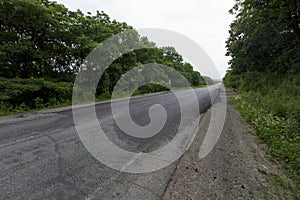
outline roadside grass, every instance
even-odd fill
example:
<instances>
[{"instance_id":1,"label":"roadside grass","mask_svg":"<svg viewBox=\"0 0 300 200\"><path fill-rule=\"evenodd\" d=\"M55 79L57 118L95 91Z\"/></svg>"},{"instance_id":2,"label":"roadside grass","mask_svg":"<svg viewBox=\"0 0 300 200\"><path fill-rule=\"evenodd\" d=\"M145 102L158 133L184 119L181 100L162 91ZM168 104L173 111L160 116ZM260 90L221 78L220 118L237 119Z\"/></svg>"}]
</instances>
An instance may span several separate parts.
<instances>
[{"instance_id":1,"label":"roadside grass","mask_svg":"<svg viewBox=\"0 0 300 200\"><path fill-rule=\"evenodd\" d=\"M257 92L244 92L239 95L231 97L230 102L234 104L246 121L252 125L260 139L264 143L268 146L267 152L271 157L273 159L279 162L294 181L295 189L294 193L296 199L300 199L300 139L299 112L300 108L299 101L294 100L298 98L282 95L276 95L276 99L274 96L264 95L264 96ZM273 183L287 189L288 181L281 177L273 177Z\"/></svg>"}]
</instances>

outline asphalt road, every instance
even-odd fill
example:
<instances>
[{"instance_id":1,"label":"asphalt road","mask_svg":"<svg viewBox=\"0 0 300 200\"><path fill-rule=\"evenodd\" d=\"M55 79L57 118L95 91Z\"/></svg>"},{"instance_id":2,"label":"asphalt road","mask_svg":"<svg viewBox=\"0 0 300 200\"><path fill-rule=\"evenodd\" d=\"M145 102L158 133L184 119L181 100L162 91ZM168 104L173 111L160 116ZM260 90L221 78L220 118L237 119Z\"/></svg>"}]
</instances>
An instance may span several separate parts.
<instances>
[{"instance_id":1,"label":"asphalt road","mask_svg":"<svg viewBox=\"0 0 300 200\"><path fill-rule=\"evenodd\" d=\"M79 137L74 124L72 110L68 109L58 112L48 112L26 115L22 117L0 118L0 199L116 199L160 199L164 193L167 185L175 170L177 161L167 167L151 173L137 174L127 173L112 169L103 164L93 157L84 146ZM160 148L169 142L176 134L181 117L179 103L173 93L164 93L155 95L135 98L130 100L130 114L134 122L141 126L145 126L151 122L148 113L150 107L155 104L160 104L166 109L167 117L165 125L159 133L150 138L136 138L124 133L116 124L113 118L110 103L100 103L95 106L98 119L105 133L110 140L119 147L131 152L150 152ZM207 88L194 89L198 99L200 112L204 113L211 104L211 98ZM214 86L210 88L213 100L218 94L219 86ZM189 106L189 91L179 91L187 102L185 106ZM81 109L83 114L86 110L86 107L76 109ZM118 101L121 105L123 101Z\"/></svg>"}]
</instances>

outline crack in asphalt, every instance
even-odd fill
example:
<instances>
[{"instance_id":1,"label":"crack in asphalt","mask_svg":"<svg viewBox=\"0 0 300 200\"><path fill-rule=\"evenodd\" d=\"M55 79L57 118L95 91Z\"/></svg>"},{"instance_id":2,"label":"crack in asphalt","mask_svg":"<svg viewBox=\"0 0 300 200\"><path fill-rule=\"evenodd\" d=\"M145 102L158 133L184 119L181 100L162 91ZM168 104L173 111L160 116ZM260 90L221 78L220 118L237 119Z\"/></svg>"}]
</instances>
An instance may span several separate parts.
<instances>
[{"instance_id":1,"label":"crack in asphalt","mask_svg":"<svg viewBox=\"0 0 300 200\"><path fill-rule=\"evenodd\" d=\"M158 197L161 198L162 196L163 195L156 194L153 190L149 188L136 183L131 181L127 181L127 182L137 186L144 189L148 191L152 194L153 194Z\"/></svg>"},{"instance_id":2,"label":"crack in asphalt","mask_svg":"<svg viewBox=\"0 0 300 200\"><path fill-rule=\"evenodd\" d=\"M9 124L0 130L1 140L4 144L0 145L1 150L5 154L15 151L21 151L26 150L26 155L22 155L23 161L17 164L13 163L1 163L5 167L1 176L0 198L11 199L41 199L53 196L55 199L110 199L114 198L131 199L161 199L165 192L165 188L172 179L176 162L165 168L155 172L140 174L133 174L116 171L99 162L93 157L89 153L80 140L76 131L72 117L72 110L68 109L48 117L35 118L35 120L29 117L29 120L23 119L15 124ZM173 110L170 116L170 123L162 136L155 138L149 142L129 141L127 137L118 138L119 130L113 129L111 119L106 119L109 114L110 118L110 104L99 104L96 108L98 119L103 119L104 128L109 134L113 135L112 140L125 149L131 150L133 145L142 143L141 148L136 152L146 153L150 153L154 150L162 147L171 142L177 129L174 125L179 113L175 112L176 105L172 99L172 94L165 94L159 96L136 99L133 103L133 114L136 114L138 119L144 119L144 113L138 109L144 105L148 105L158 101L162 102ZM200 104L200 110L203 110L210 98L206 89L199 89L198 96ZM17 183L21 189L7 185L7 179L12 183ZM153 156L159 161L170 162L162 158L158 157L154 154ZM128 165L135 164L135 160L131 160ZM183 138L184 143L190 142ZM40 149L33 148L33 146L40 147ZM117 141L120 139L126 144ZM12 148L6 149L7 145Z\"/></svg>"},{"instance_id":3,"label":"crack in asphalt","mask_svg":"<svg viewBox=\"0 0 300 200\"><path fill-rule=\"evenodd\" d=\"M76 190L76 187L69 181L64 177L63 170L63 159L60 151L59 150L59 145L56 139L48 134L44 135L47 137L53 142L54 146L54 150L56 153L58 157L57 159L58 169L58 174L57 178L58 182L62 184L67 190Z\"/></svg>"}]
</instances>

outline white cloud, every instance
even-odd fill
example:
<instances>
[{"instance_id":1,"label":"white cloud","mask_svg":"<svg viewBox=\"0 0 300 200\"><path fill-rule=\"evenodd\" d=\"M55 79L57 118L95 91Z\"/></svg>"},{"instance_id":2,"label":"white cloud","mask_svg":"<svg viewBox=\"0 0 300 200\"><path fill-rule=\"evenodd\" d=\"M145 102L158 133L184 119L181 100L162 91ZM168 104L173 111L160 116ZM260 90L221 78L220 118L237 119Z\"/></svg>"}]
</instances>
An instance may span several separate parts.
<instances>
[{"instance_id":1,"label":"white cloud","mask_svg":"<svg viewBox=\"0 0 300 200\"><path fill-rule=\"evenodd\" d=\"M224 76L227 68L229 58L225 56L226 51L225 46L225 42L228 36L229 25L234 18L227 11L232 8L234 1L220 1L198 0L113 0L103 0L99 1L91 0L55 0L58 2L73 10L80 9L86 12L91 11L102 10L110 16L110 17L119 21L123 21L136 28L163 28L175 31L183 34L189 37L198 43L204 49L214 62L221 76Z\"/></svg>"}]
</instances>

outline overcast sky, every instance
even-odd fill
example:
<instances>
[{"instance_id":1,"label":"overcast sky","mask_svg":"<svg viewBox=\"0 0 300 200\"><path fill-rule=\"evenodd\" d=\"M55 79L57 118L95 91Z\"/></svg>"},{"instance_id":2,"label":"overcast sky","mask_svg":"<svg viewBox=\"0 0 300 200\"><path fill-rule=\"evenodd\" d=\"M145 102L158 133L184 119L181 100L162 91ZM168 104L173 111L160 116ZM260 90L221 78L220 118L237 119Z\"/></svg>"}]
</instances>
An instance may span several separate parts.
<instances>
[{"instance_id":1,"label":"overcast sky","mask_svg":"<svg viewBox=\"0 0 300 200\"><path fill-rule=\"evenodd\" d=\"M233 7L234 0L181 0L56 0L56 2L64 4L68 8L72 10L80 9L84 12L94 12L97 10L103 11L108 14L111 18L121 22L125 22L137 29L146 28L163 28L178 32L185 35L195 41L203 48L213 61L217 68L221 77L224 77L228 64L229 58L225 56L226 51L225 46L225 42L229 35L228 32L230 23L232 22L233 18L227 11Z\"/></svg>"}]
</instances>

